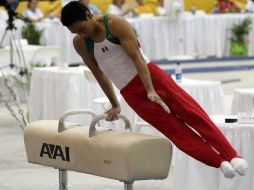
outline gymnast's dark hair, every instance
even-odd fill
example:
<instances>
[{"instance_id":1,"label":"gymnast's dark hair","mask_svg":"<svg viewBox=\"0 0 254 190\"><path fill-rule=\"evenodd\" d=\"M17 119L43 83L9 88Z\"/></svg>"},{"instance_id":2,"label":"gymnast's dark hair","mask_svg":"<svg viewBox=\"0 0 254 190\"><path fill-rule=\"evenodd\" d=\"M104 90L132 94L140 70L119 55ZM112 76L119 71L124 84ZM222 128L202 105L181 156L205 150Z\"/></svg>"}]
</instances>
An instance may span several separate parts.
<instances>
[{"instance_id":1,"label":"gymnast's dark hair","mask_svg":"<svg viewBox=\"0 0 254 190\"><path fill-rule=\"evenodd\" d=\"M82 3L78 1L71 1L63 7L61 14L61 21L64 26L70 26L74 23L78 21L82 21L87 19L86 16L86 12L89 11L90 13L90 10Z\"/></svg>"}]
</instances>

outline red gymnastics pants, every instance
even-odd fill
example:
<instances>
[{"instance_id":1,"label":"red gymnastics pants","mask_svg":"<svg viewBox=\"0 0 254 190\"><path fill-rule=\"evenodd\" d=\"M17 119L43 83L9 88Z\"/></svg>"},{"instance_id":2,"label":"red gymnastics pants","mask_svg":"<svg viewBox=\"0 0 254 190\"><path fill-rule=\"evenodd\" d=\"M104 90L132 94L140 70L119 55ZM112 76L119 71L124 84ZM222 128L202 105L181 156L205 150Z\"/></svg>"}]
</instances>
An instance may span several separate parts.
<instances>
[{"instance_id":1,"label":"red gymnastics pants","mask_svg":"<svg viewBox=\"0 0 254 190\"><path fill-rule=\"evenodd\" d=\"M189 95L173 81L171 77L154 64L149 63L148 66L155 90L161 98L167 105L170 109L172 113L167 113L157 104L152 102L148 99L146 90L138 75L133 78L121 91L121 94L132 109L143 119L156 128L166 136L181 150L192 157L207 165L218 168L223 160L229 161L233 158L237 157L237 153L232 147L222 133L210 119L209 117L193 98ZM199 135L191 129L192 127Z\"/></svg>"}]
</instances>

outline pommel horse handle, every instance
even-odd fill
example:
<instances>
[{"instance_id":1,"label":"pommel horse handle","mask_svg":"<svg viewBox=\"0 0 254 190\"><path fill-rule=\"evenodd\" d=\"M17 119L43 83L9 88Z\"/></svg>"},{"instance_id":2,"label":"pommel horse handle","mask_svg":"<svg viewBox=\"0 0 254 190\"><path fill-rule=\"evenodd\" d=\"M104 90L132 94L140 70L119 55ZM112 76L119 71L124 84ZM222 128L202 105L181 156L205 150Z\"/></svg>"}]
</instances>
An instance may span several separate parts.
<instances>
[{"instance_id":1,"label":"pommel horse handle","mask_svg":"<svg viewBox=\"0 0 254 190\"><path fill-rule=\"evenodd\" d=\"M74 115L85 114L90 115L94 118L96 115L92 110L86 109L78 109L76 110L71 110L64 113L60 118L58 128L58 133L63 132L65 129L66 131L65 124L65 119L69 116Z\"/></svg>"},{"instance_id":2,"label":"pommel horse handle","mask_svg":"<svg viewBox=\"0 0 254 190\"><path fill-rule=\"evenodd\" d=\"M101 120L106 119L107 115L108 114L103 114L101 115L95 116L91 122L89 130L89 137L92 137L96 135L97 133L96 127L95 126L97 122ZM129 119L125 116L121 114L119 114L116 119L116 120L121 119L125 122L125 129L130 131L131 133L132 131L131 125Z\"/></svg>"}]
</instances>

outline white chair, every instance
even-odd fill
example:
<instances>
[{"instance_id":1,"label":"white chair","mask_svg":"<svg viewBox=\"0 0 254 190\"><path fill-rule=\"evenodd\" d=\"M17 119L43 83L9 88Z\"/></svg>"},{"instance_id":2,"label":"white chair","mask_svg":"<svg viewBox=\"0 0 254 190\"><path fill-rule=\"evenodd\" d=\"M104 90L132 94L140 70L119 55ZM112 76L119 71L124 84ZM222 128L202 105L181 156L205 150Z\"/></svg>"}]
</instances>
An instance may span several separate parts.
<instances>
[{"instance_id":1,"label":"white chair","mask_svg":"<svg viewBox=\"0 0 254 190\"><path fill-rule=\"evenodd\" d=\"M190 55L178 55L170 57L169 61L170 60L175 60L182 61L189 60L193 60L194 58L194 56Z\"/></svg>"},{"instance_id":2,"label":"white chair","mask_svg":"<svg viewBox=\"0 0 254 190\"><path fill-rule=\"evenodd\" d=\"M37 63L37 62L41 62L47 66L51 66L50 65L54 60L55 58L56 64L59 64L60 55L61 47L59 46L46 46L44 47L40 47L35 51L32 59L32 63L33 65Z\"/></svg>"},{"instance_id":3,"label":"white chair","mask_svg":"<svg viewBox=\"0 0 254 190\"><path fill-rule=\"evenodd\" d=\"M10 63L9 64L10 58L10 50L6 49L0 49L0 59L1 57L0 62L0 68L7 67Z\"/></svg>"},{"instance_id":4,"label":"white chair","mask_svg":"<svg viewBox=\"0 0 254 190\"><path fill-rule=\"evenodd\" d=\"M16 44L19 44L19 42L22 47L24 46L28 46L29 44L28 45L28 40L26 39L16 39L18 40L14 40L15 45Z\"/></svg>"},{"instance_id":5,"label":"white chair","mask_svg":"<svg viewBox=\"0 0 254 190\"><path fill-rule=\"evenodd\" d=\"M136 133L140 133L142 128L145 127L151 127L151 125L150 124L146 122L142 119L135 113L134 118L134 129Z\"/></svg>"},{"instance_id":6,"label":"white chair","mask_svg":"<svg viewBox=\"0 0 254 190\"><path fill-rule=\"evenodd\" d=\"M235 115L241 112L246 113L254 113L254 88L248 88L246 89L234 89L232 104L231 110L231 114L233 114Z\"/></svg>"}]
</instances>

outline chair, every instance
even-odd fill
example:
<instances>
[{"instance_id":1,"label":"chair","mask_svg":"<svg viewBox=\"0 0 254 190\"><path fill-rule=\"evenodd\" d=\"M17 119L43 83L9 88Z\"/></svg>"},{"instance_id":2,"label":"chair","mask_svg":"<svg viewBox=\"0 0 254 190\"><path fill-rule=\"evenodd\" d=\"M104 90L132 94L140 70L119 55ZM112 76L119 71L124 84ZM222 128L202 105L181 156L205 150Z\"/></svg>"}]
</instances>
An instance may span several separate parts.
<instances>
[{"instance_id":1,"label":"chair","mask_svg":"<svg viewBox=\"0 0 254 190\"><path fill-rule=\"evenodd\" d=\"M136 133L140 133L141 132L141 128L144 127L151 127L151 125L150 124L146 122L142 119L135 113L134 118L134 129Z\"/></svg>"},{"instance_id":2,"label":"chair","mask_svg":"<svg viewBox=\"0 0 254 190\"><path fill-rule=\"evenodd\" d=\"M54 64L59 64L60 60L59 61L61 48L60 46L41 46L35 51L32 60L32 65L37 64L35 63L42 62L43 60L43 64L46 64L46 66L50 66L51 63L55 61L56 63Z\"/></svg>"},{"instance_id":3,"label":"chair","mask_svg":"<svg viewBox=\"0 0 254 190\"><path fill-rule=\"evenodd\" d=\"M0 68L3 68L8 66L9 64L10 54L10 50L6 49L2 49L1 47L0 52L0 59L1 57L0 64Z\"/></svg>"},{"instance_id":4,"label":"chair","mask_svg":"<svg viewBox=\"0 0 254 190\"><path fill-rule=\"evenodd\" d=\"M231 111L232 112L230 113L235 115L241 112L246 113L254 113L254 88L247 88L245 89L234 89L233 96Z\"/></svg>"}]
</instances>

